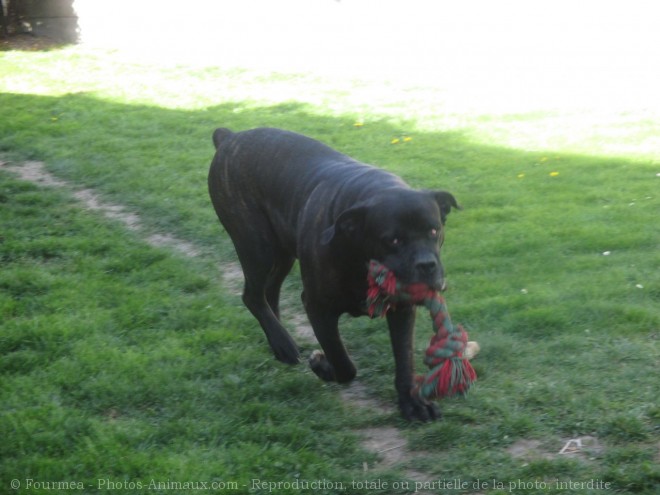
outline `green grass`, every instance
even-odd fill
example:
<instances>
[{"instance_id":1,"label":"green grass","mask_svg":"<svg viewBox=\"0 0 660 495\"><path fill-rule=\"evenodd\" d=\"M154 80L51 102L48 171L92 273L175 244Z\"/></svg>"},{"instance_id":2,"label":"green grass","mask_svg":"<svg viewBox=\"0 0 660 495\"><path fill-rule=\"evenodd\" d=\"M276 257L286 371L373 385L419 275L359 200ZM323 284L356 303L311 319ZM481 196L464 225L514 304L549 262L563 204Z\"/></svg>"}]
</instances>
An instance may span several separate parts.
<instances>
[{"instance_id":1,"label":"green grass","mask_svg":"<svg viewBox=\"0 0 660 495\"><path fill-rule=\"evenodd\" d=\"M216 280L206 275L203 266L146 245L121 228L79 208L63 195L14 180L3 172L1 186L3 202L0 287L3 328L0 336L2 387L2 483L14 478L47 480L78 479L94 487L99 476L113 480L159 479L230 480L248 483L250 476L277 477L322 476L345 479L353 466L370 457L359 450L351 430L354 424L328 388L319 386L312 374L273 365L264 345L256 345L251 317L227 303Z\"/></svg>"},{"instance_id":2,"label":"green grass","mask_svg":"<svg viewBox=\"0 0 660 495\"><path fill-rule=\"evenodd\" d=\"M252 478L274 481L323 479L344 482L344 490L317 490L313 493L367 493L350 485L354 479L406 480L405 468L420 469L439 479L490 480L489 491L507 493L510 482L603 480L620 493L654 494L660 484L660 415L657 398L660 379L660 258L658 149L622 154L597 136L620 136L629 149L658 133L658 123L643 114L615 115L600 121L596 132L583 123L599 115L546 112L505 115L444 113L441 96L424 87L401 91L392 86L248 71L135 66L74 47L50 53L0 53L0 152L5 160L42 160L53 173L139 211L147 228L172 232L214 254L190 260L149 246L119 225L80 208L64 193L19 182L8 173L0 173L0 374L0 492L13 480L83 480L86 492L100 492L98 481L236 481L239 493L268 493L249 484ZM451 288L447 296L454 320L464 323L483 351L474 364L480 379L468 398L443 402L444 422L407 426L395 415L354 411L339 400L338 387L321 384L303 365L292 369L275 363L254 320L221 285L216 262L234 258L232 247L215 219L206 192L205 177L212 154L211 133L216 126L245 129L262 125L277 126L309 134L360 159L396 172L414 186L452 190L465 210L450 215L444 258ZM394 402L389 341L382 321L343 319L343 333L373 396ZM396 425L423 456L387 471L363 473L363 462L373 465L377 456L361 449L356 429L376 424ZM506 449L520 440L540 440L546 452L557 453L568 438L595 435L604 448L589 459L538 455L523 459L510 456ZM431 330L420 312L417 345L420 356ZM300 288L295 276L286 285L295 302ZM560 493L551 488L516 489L516 493ZM402 136L413 137L410 142L391 143Z\"/></svg>"}]
</instances>

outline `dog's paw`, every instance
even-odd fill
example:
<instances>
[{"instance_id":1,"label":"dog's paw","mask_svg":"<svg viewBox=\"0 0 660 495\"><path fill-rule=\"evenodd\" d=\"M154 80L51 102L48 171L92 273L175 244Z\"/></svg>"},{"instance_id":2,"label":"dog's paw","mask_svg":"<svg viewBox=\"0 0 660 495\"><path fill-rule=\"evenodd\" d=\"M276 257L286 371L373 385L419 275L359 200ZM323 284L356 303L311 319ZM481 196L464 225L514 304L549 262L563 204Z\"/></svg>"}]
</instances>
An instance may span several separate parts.
<instances>
[{"instance_id":1,"label":"dog's paw","mask_svg":"<svg viewBox=\"0 0 660 495\"><path fill-rule=\"evenodd\" d=\"M325 357L324 353L318 350L313 351L308 360L311 370L320 378L325 381L336 381L334 369Z\"/></svg>"},{"instance_id":2,"label":"dog's paw","mask_svg":"<svg viewBox=\"0 0 660 495\"><path fill-rule=\"evenodd\" d=\"M291 338L287 340L280 340L275 342L271 341L270 345L276 359L286 364L294 365L300 363L300 353L298 348Z\"/></svg>"},{"instance_id":3,"label":"dog's paw","mask_svg":"<svg viewBox=\"0 0 660 495\"><path fill-rule=\"evenodd\" d=\"M399 406L403 418L409 421L418 421L427 422L441 419L442 415L438 406L434 403L419 399L409 398L408 399L400 401Z\"/></svg>"}]
</instances>

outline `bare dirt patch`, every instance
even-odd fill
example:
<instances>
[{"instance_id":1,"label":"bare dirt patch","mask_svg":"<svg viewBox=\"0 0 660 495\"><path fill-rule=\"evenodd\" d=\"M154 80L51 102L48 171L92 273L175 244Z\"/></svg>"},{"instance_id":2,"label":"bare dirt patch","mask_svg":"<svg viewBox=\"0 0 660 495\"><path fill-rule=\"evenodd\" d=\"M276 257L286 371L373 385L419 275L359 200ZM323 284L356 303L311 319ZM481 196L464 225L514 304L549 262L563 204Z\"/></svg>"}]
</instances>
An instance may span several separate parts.
<instances>
[{"instance_id":1,"label":"bare dirt patch","mask_svg":"<svg viewBox=\"0 0 660 495\"><path fill-rule=\"evenodd\" d=\"M539 440L521 439L510 446L506 449L508 454L513 458L526 460L537 459L553 459L555 456L549 452L543 451L542 446L543 442Z\"/></svg>"},{"instance_id":2,"label":"bare dirt patch","mask_svg":"<svg viewBox=\"0 0 660 495\"><path fill-rule=\"evenodd\" d=\"M195 257L200 254L200 250L191 243L181 240L170 234L166 233L160 233L156 234L152 234L145 239L149 244L158 247L168 247L180 252L182 254L189 257Z\"/></svg>"},{"instance_id":3,"label":"bare dirt patch","mask_svg":"<svg viewBox=\"0 0 660 495\"><path fill-rule=\"evenodd\" d=\"M46 171L42 162L33 161L29 161L18 164L13 164L8 162L0 161L0 168L15 173L23 180L51 187L64 187L68 186L68 183L57 178Z\"/></svg>"},{"instance_id":4,"label":"bare dirt patch","mask_svg":"<svg viewBox=\"0 0 660 495\"><path fill-rule=\"evenodd\" d=\"M604 448L597 438L592 436L585 436L569 439L562 439L561 449L554 449L546 442L535 439L522 439L509 446L506 450L511 457L528 461L540 459L552 460L562 457L570 457L588 461L592 459L603 452Z\"/></svg>"},{"instance_id":5,"label":"bare dirt patch","mask_svg":"<svg viewBox=\"0 0 660 495\"><path fill-rule=\"evenodd\" d=\"M395 466L407 463L417 457L423 456L424 452L413 452L408 449L408 442L398 429L390 426L377 427L364 429L359 432L363 440L362 445L365 449L379 455L380 460L372 469L377 472L382 470L386 470ZM406 477L415 482L423 483L432 481L434 478L428 474L414 469L406 469L404 472ZM427 492L421 491L416 492L423 495ZM365 471L369 470L365 466Z\"/></svg>"},{"instance_id":6,"label":"bare dirt patch","mask_svg":"<svg viewBox=\"0 0 660 495\"><path fill-rule=\"evenodd\" d=\"M396 428L382 426L384 427L370 428L361 431L363 438L363 446L368 450L376 453L380 455L382 459L377 466L381 468L391 467L400 463L408 459L407 445L407 441Z\"/></svg>"},{"instance_id":7,"label":"bare dirt patch","mask_svg":"<svg viewBox=\"0 0 660 495\"><path fill-rule=\"evenodd\" d=\"M239 296L242 294L243 272L239 263L235 262L225 262L220 265L221 276L226 288L232 293Z\"/></svg>"}]
</instances>

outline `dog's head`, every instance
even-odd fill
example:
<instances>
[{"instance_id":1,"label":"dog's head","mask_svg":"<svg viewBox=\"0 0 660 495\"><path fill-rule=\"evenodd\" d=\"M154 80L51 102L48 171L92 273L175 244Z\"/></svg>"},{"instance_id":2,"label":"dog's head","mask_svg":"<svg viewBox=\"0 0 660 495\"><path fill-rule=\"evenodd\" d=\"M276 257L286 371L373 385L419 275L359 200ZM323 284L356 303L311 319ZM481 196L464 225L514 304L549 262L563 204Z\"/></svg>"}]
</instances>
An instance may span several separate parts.
<instances>
[{"instance_id":1,"label":"dog's head","mask_svg":"<svg viewBox=\"0 0 660 495\"><path fill-rule=\"evenodd\" d=\"M444 289L444 272L440 258L440 249L444 240L444 227L446 219L452 208L460 208L452 194L444 191L420 191L398 188L384 191L376 197L347 209L337 219L334 224L323 232L322 239L323 244L337 243L341 250L341 243L349 243L360 251L365 260L374 259L382 263L390 269L403 284L423 283L438 290Z\"/></svg>"}]
</instances>

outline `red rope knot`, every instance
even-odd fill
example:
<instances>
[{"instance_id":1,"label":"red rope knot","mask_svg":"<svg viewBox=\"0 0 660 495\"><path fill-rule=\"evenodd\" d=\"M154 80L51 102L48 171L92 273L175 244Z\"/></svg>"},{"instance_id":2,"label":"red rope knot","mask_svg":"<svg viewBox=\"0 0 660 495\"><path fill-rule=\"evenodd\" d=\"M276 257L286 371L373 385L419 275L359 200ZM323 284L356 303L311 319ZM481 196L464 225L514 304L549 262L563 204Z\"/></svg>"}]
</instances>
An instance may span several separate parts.
<instances>
[{"instance_id":1,"label":"red rope knot","mask_svg":"<svg viewBox=\"0 0 660 495\"><path fill-rule=\"evenodd\" d=\"M426 351L424 362L430 369L428 373L416 376L413 393L424 399L431 399L466 394L477 376L469 361L463 357L468 339L467 333L461 325L453 325L443 296L429 286L420 283L404 286L397 281L395 275L387 267L371 259L368 271L368 286L367 298L368 312L371 317L385 315L389 309L401 302L424 306L429 310L435 332Z\"/></svg>"}]
</instances>

